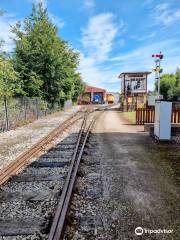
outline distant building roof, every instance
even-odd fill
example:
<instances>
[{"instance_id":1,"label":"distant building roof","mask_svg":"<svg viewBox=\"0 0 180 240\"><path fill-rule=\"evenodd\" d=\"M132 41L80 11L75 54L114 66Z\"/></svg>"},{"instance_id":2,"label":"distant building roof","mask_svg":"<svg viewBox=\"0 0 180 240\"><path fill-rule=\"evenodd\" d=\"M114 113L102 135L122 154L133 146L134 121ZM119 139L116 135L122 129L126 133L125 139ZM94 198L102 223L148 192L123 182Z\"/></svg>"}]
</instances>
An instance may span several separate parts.
<instances>
[{"instance_id":1,"label":"distant building roof","mask_svg":"<svg viewBox=\"0 0 180 240\"><path fill-rule=\"evenodd\" d=\"M86 94L88 92L101 92L105 93L107 91L104 89L91 86L86 86L85 90Z\"/></svg>"},{"instance_id":2,"label":"distant building roof","mask_svg":"<svg viewBox=\"0 0 180 240\"><path fill-rule=\"evenodd\" d=\"M137 72L123 72L117 77L120 78L124 75L127 74L144 74L148 75L152 73L148 71L141 71L143 72L139 71L135 71Z\"/></svg>"}]
</instances>

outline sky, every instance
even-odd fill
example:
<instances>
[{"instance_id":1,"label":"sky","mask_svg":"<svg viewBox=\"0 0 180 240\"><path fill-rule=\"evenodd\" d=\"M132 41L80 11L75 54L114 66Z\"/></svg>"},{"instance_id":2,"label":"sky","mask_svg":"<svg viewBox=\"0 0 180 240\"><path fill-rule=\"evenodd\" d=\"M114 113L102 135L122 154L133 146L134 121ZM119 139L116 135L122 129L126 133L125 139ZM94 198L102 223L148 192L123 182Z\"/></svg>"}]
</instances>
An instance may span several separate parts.
<instances>
[{"instance_id":1,"label":"sky","mask_svg":"<svg viewBox=\"0 0 180 240\"><path fill-rule=\"evenodd\" d=\"M151 71L154 67L154 61L150 55L163 51L164 57L162 63L163 73L174 73L180 64L180 0L84 0L0 0L0 6L5 12L4 16L0 18L0 39L3 39L6 43L4 47L5 50L11 52L14 46L12 39L12 34L10 31L10 25L14 25L18 21L20 21L30 14L33 3L43 2L44 6L47 7L51 19L58 27L60 36L69 42L72 47L80 53L80 64L79 69L85 82L91 85L104 88L110 91L120 91L120 80L118 76L121 72L128 71ZM148 80L148 89L153 91L154 85L154 73L152 73Z\"/></svg>"}]
</instances>

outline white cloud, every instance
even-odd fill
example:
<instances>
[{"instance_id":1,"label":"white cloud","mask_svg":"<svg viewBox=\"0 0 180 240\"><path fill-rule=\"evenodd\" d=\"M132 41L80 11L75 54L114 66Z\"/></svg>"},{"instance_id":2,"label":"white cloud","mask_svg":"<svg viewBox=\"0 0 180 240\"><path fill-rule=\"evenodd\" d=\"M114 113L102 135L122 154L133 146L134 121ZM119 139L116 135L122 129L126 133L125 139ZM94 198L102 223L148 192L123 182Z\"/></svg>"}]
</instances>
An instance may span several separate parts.
<instances>
[{"instance_id":1,"label":"white cloud","mask_svg":"<svg viewBox=\"0 0 180 240\"><path fill-rule=\"evenodd\" d=\"M108 88L109 91L119 91L120 89L120 81L117 79L118 73L111 68L107 68L107 69L100 65L97 65L96 61L95 59L86 57L81 53L81 58L79 70L85 82L89 83L87 84L93 85L99 87L106 87L109 83L113 83L115 82L119 83L119 88L117 89L112 88Z\"/></svg>"},{"instance_id":2,"label":"white cloud","mask_svg":"<svg viewBox=\"0 0 180 240\"><path fill-rule=\"evenodd\" d=\"M122 62L129 60L133 61L137 61L137 58L142 60L149 59L149 56L150 58L152 54L157 53L164 50L172 53L173 48L175 48L175 46L178 46L179 42L178 40L168 39L170 40L162 41L146 45L143 46L135 49L136 50L131 51L128 53L112 58L111 57L111 61L124 61ZM169 49L171 50L166 50ZM176 53L177 55L177 52Z\"/></svg>"},{"instance_id":3,"label":"white cloud","mask_svg":"<svg viewBox=\"0 0 180 240\"><path fill-rule=\"evenodd\" d=\"M53 24L55 25L60 29L62 29L64 27L65 23L64 21L57 16L51 13L49 13L49 16Z\"/></svg>"},{"instance_id":4,"label":"white cloud","mask_svg":"<svg viewBox=\"0 0 180 240\"><path fill-rule=\"evenodd\" d=\"M124 39L120 39L119 36L124 33L127 28L123 21L119 21L119 25L115 22L116 18L112 13L104 13L91 17L87 25L82 31L82 37L81 41L83 46L83 52L81 51L80 65L79 70L81 73L83 78L88 84L100 87L106 87L109 83L120 82L117 78L117 71L108 66L107 63L110 54L113 49L114 44L118 44L122 47L125 43ZM108 88L112 91L118 89Z\"/></svg>"},{"instance_id":5,"label":"white cloud","mask_svg":"<svg viewBox=\"0 0 180 240\"><path fill-rule=\"evenodd\" d=\"M11 26L15 25L15 24L17 21L17 19L15 19L14 20L13 15L8 14L10 15L1 16L0 19L0 29L4 29L1 31L0 32L0 40L3 40L4 43L2 49L3 51L10 52L13 50L14 44L13 39L12 39L14 35L13 34L11 31Z\"/></svg>"},{"instance_id":6,"label":"white cloud","mask_svg":"<svg viewBox=\"0 0 180 240\"><path fill-rule=\"evenodd\" d=\"M83 0L84 7L89 9L90 8L94 8L95 6L95 0Z\"/></svg>"},{"instance_id":7,"label":"white cloud","mask_svg":"<svg viewBox=\"0 0 180 240\"><path fill-rule=\"evenodd\" d=\"M152 57L151 56L152 54L157 53L161 51L165 54L162 62L162 66L165 73L173 73L180 64L180 58L179 60L180 51L179 47L180 41L178 40L171 39L169 40L163 41L156 43L145 45L125 54L120 55L111 59L111 60L114 64L115 69L119 68L119 73L123 71L151 71L154 67L154 61ZM152 73L149 78L148 85L148 89L153 89L154 85L154 76Z\"/></svg>"},{"instance_id":8,"label":"white cloud","mask_svg":"<svg viewBox=\"0 0 180 240\"><path fill-rule=\"evenodd\" d=\"M114 22L114 15L111 13L103 13L105 14L100 14L95 16L90 19L88 24L87 27L82 30L83 35L82 39L82 43L87 52L87 55L93 57L97 60L99 61L103 61L107 59L108 55L111 51L112 50L113 42L118 33L118 27Z\"/></svg>"},{"instance_id":9,"label":"white cloud","mask_svg":"<svg viewBox=\"0 0 180 240\"><path fill-rule=\"evenodd\" d=\"M170 4L166 3L162 3L157 5L153 11L152 15L155 21L155 23L160 24L164 24L162 25L168 26L172 24L178 22L176 21L180 20L180 7L179 9L175 9L170 6Z\"/></svg>"},{"instance_id":10,"label":"white cloud","mask_svg":"<svg viewBox=\"0 0 180 240\"><path fill-rule=\"evenodd\" d=\"M95 60L92 58L85 57L81 52L80 59L80 65L79 70L81 73L84 80L85 81L88 83L93 85L94 83L96 86L99 85L101 82L101 74L98 69L96 65L95 64Z\"/></svg>"},{"instance_id":11,"label":"white cloud","mask_svg":"<svg viewBox=\"0 0 180 240\"><path fill-rule=\"evenodd\" d=\"M156 36L156 32L153 32L149 34L143 34L145 35L138 37L140 36L133 35L129 38L139 41L144 41L152 38Z\"/></svg>"}]
</instances>

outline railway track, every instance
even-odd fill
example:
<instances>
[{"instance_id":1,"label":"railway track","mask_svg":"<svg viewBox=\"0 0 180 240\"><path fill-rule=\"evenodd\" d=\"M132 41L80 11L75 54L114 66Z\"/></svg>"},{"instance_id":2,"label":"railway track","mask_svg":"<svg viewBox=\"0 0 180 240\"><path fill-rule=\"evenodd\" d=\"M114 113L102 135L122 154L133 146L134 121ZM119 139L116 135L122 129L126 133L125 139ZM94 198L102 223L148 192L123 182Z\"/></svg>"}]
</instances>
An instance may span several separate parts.
<instances>
[{"instance_id":1,"label":"railway track","mask_svg":"<svg viewBox=\"0 0 180 240\"><path fill-rule=\"evenodd\" d=\"M80 110L76 113L71 116L65 121L58 126L46 136L44 137L30 148L31 149L28 149L19 156L10 164L6 167L0 171L0 186L4 184L7 181L20 170L29 162L29 160L35 156L50 143L62 132L67 129L67 128L73 124L79 119L83 117L83 112L86 112L86 108L82 108L82 110ZM90 111L90 109L87 110Z\"/></svg>"},{"instance_id":2,"label":"railway track","mask_svg":"<svg viewBox=\"0 0 180 240\"><path fill-rule=\"evenodd\" d=\"M64 223L77 173L80 162L87 139L96 118L100 113L91 110L91 111L81 113L68 119L63 125L59 126L52 132L29 150L23 154L1 174L0 183L4 185L0 188L0 240L23 239L60 239L63 234ZM53 145L42 155L34 161L34 160L26 166L30 159L40 153L49 144ZM58 136L64 132L65 136L63 140ZM16 173L22 170L19 174Z\"/></svg>"}]
</instances>

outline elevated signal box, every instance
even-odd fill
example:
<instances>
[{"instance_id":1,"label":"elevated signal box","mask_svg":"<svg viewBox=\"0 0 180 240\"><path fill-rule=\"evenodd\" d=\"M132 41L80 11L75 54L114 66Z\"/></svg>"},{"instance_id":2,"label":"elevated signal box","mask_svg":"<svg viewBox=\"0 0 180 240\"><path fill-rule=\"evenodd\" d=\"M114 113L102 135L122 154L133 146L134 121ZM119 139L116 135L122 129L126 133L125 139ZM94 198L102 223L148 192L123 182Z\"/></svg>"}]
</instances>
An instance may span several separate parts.
<instances>
[{"instance_id":1,"label":"elevated signal box","mask_svg":"<svg viewBox=\"0 0 180 240\"><path fill-rule=\"evenodd\" d=\"M148 75L152 72L122 72L119 76L119 77L121 80L121 96L125 97L124 98L124 101L128 104L133 104L133 103L137 105L139 103L143 104L144 103L146 102L147 90L147 81Z\"/></svg>"},{"instance_id":2,"label":"elevated signal box","mask_svg":"<svg viewBox=\"0 0 180 240\"><path fill-rule=\"evenodd\" d=\"M124 72L120 74L119 77L121 80L121 94L123 94L125 96L129 96L129 95L133 96L135 94L146 94L147 92L147 76L152 72Z\"/></svg>"}]
</instances>

